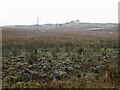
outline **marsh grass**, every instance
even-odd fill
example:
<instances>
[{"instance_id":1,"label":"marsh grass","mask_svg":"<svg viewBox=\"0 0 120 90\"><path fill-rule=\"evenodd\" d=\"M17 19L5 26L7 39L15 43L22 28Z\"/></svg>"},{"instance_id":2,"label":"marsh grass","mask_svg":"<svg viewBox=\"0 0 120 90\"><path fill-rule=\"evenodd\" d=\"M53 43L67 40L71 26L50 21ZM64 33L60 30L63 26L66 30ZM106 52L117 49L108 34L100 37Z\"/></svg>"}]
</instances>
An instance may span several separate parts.
<instances>
[{"instance_id":1,"label":"marsh grass","mask_svg":"<svg viewBox=\"0 0 120 90\"><path fill-rule=\"evenodd\" d=\"M42 87L63 88L61 87L70 88L97 88L101 87L106 88L119 87L118 78L119 75L117 74L118 70L118 54L117 56L118 50L118 46L117 33L113 33L92 31L88 31L84 32L76 31L51 31L47 30L44 32L33 30L17 30L3 29L2 38L2 42L3 46L2 50L3 52L2 56L3 60L3 79L2 77L3 83L3 88L6 87L10 87L14 88L18 87L23 88L21 87L27 88L25 87L31 88L29 87L35 88Z\"/></svg>"}]
</instances>

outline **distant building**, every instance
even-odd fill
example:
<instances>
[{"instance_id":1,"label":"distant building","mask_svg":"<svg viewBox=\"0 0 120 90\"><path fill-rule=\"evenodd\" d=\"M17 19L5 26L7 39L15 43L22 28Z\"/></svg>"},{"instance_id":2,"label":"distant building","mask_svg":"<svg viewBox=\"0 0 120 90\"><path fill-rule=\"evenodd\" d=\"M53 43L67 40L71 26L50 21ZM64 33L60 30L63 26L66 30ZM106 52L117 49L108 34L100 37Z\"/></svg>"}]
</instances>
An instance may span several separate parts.
<instances>
[{"instance_id":1,"label":"distant building","mask_svg":"<svg viewBox=\"0 0 120 90\"><path fill-rule=\"evenodd\" d=\"M78 20L74 21L69 22L71 23L80 23L80 21Z\"/></svg>"}]
</instances>

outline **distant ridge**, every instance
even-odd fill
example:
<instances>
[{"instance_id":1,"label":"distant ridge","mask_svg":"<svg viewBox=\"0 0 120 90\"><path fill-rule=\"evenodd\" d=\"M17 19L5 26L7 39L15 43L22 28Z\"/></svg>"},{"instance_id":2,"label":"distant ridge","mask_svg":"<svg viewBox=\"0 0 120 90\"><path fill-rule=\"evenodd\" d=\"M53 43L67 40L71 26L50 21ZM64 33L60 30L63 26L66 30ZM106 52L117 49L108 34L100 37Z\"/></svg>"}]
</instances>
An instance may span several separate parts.
<instances>
[{"instance_id":1,"label":"distant ridge","mask_svg":"<svg viewBox=\"0 0 120 90\"><path fill-rule=\"evenodd\" d=\"M49 24L51 23L46 24L38 25L39 30L73 30L77 31L75 30L79 31L84 30L85 32L85 30L89 31L87 30L91 31L95 30L93 31L115 31L116 32L118 28L118 24L114 23L89 23L81 22L78 20L74 20L76 21L65 22L67 23L53 24ZM25 30L30 29L31 29L35 30L37 26L37 24L33 24L35 25L14 25L4 26L4 28L8 28L21 29L27 29Z\"/></svg>"}]
</instances>

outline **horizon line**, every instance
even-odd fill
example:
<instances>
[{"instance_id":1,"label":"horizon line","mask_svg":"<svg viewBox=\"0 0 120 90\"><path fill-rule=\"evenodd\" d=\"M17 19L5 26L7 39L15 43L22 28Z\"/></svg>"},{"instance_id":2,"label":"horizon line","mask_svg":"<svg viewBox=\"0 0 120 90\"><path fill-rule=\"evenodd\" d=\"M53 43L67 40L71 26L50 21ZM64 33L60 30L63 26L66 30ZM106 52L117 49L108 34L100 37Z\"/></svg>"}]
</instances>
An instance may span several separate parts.
<instances>
[{"instance_id":1,"label":"horizon line","mask_svg":"<svg viewBox=\"0 0 120 90\"><path fill-rule=\"evenodd\" d=\"M102 22L104 23L100 22L78 22L81 23L85 23L98 24L120 24L119 22ZM37 25L37 22L36 24L12 24L4 25L0 25L1 26L11 26L22 25L29 26L33 25ZM55 25L56 24L60 25L58 24L64 24L72 22L70 20L69 22L59 23L48 23L38 24L39 25L51 24ZM74 23L76 21L75 19Z\"/></svg>"}]
</instances>

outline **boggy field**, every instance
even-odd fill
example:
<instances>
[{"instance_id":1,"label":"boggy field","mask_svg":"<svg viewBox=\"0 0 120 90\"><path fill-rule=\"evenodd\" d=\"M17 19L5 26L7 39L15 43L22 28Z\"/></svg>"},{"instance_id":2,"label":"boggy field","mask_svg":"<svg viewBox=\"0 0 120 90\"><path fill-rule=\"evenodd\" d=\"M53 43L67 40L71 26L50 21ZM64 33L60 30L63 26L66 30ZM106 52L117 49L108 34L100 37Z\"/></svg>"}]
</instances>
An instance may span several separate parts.
<instances>
[{"instance_id":1,"label":"boggy field","mask_svg":"<svg viewBox=\"0 0 120 90\"><path fill-rule=\"evenodd\" d=\"M109 32L85 31L64 31L50 30L52 31L47 30L44 32L39 31L35 30L15 30L7 29L3 28L2 33L2 87L5 88L60 88L107 88L120 87L118 71L118 48L117 50L118 42L118 34L114 32L113 33Z\"/></svg>"}]
</instances>

